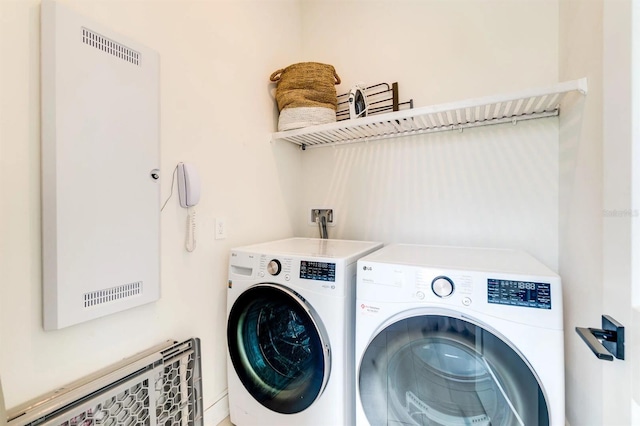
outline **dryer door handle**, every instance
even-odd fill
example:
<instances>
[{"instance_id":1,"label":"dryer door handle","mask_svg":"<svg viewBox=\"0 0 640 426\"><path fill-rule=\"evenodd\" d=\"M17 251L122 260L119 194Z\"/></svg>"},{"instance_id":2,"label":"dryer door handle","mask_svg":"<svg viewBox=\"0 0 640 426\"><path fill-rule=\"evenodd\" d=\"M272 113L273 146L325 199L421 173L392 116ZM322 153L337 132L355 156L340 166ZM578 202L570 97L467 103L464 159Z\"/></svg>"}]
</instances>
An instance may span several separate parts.
<instances>
[{"instance_id":1,"label":"dryer door handle","mask_svg":"<svg viewBox=\"0 0 640 426\"><path fill-rule=\"evenodd\" d=\"M608 315L602 315L602 329L578 327L576 327L576 331L597 357L602 360L613 361L614 356L619 359L624 360L624 326Z\"/></svg>"}]
</instances>

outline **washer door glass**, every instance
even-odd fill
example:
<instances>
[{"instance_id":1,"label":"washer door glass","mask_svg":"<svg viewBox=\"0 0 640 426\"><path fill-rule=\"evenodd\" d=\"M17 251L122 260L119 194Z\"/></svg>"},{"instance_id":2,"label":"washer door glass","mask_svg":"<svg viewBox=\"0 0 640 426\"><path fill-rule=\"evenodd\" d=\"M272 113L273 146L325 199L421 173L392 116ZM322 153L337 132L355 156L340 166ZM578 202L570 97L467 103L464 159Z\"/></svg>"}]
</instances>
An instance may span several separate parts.
<instances>
[{"instance_id":1,"label":"washer door glass","mask_svg":"<svg viewBox=\"0 0 640 426\"><path fill-rule=\"evenodd\" d=\"M227 332L228 345L230 357L237 375L250 394L263 405L273 411L286 414L296 413L304 410L312 404L322 392L328 378L330 362L328 348L328 344L310 306L296 292L274 285L264 284L249 289L239 296L229 313Z\"/></svg>"},{"instance_id":2,"label":"washer door glass","mask_svg":"<svg viewBox=\"0 0 640 426\"><path fill-rule=\"evenodd\" d=\"M371 426L396 424L409 425L493 425L549 425L549 415L546 400L536 377L526 362L510 345L480 326L459 318L440 315L426 315L402 319L389 326L376 336L369 345L363 357L359 371L359 393L362 407Z\"/></svg>"}]
</instances>

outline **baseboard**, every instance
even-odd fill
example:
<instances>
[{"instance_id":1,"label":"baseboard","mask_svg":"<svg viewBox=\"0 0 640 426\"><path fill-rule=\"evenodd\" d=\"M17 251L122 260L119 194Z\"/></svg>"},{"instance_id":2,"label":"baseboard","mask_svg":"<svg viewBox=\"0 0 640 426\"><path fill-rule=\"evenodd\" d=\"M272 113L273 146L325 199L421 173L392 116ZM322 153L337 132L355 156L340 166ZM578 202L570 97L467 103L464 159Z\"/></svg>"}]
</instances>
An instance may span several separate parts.
<instances>
[{"instance_id":1,"label":"baseboard","mask_svg":"<svg viewBox=\"0 0 640 426\"><path fill-rule=\"evenodd\" d=\"M204 414L204 426L217 426L221 422L227 417L229 416L229 404L227 390L219 397L213 405L205 409Z\"/></svg>"}]
</instances>

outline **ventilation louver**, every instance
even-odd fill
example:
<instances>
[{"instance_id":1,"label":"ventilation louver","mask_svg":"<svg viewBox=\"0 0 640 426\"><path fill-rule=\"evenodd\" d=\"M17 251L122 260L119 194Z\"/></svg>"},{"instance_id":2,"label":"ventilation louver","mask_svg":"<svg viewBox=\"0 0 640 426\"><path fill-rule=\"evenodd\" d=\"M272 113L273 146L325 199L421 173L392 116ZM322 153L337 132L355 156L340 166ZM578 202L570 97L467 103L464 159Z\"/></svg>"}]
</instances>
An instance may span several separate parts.
<instances>
[{"instance_id":1,"label":"ventilation louver","mask_svg":"<svg viewBox=\"0 0 640 426\"><path fill-rule=\"evenodd\" d=\"M89 292L84 294L84 307L86 308L118 300L135 296L142 293L142 281L139 281L131 283L98 291Z\"/></svg>"},{"instance_id":2,"label":"ventilation louver","mask_svg":"<svg viewBox=\"0 0 640 426\"><path fill-rule=\"evenodd\" d=\"M89 29L82 27L82 39L83 43L87 44L135 65L140 65L140 53L122 44L101 35Z\"/></svg>"}]
</instances>

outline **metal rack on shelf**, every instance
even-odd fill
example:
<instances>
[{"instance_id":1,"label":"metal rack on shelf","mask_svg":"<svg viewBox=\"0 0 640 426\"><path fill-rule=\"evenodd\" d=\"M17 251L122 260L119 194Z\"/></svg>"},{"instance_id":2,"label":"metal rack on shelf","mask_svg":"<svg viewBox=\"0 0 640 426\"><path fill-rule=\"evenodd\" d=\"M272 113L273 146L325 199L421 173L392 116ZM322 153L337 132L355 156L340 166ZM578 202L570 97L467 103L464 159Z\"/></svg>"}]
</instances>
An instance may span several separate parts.
<instances>
[{"instance_id":1,"label":"metal rack on shelf","mask_svg":"<svg viewBox=\"0 0 640 426\"><path fill-rule=\"evenodd\" d=\"M518 121L555 116L559 115L560 106L566 95L573 92L578 92L585 96L587 92L587 78L559 83L549 87L527 90L510 94L490 96L375 115L298 129L272 133L272 140L284 140L298 145L303 149L307 148L368 141L387 138L444 131L461 130L468 128L504 123L517 123Z\"/></svg>"}]
</instances>

